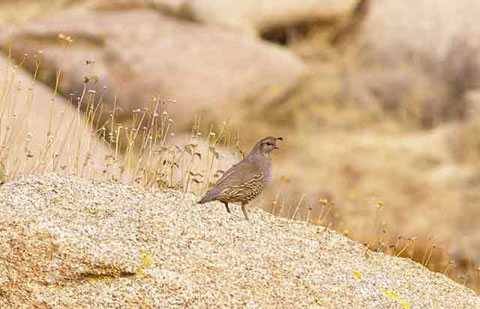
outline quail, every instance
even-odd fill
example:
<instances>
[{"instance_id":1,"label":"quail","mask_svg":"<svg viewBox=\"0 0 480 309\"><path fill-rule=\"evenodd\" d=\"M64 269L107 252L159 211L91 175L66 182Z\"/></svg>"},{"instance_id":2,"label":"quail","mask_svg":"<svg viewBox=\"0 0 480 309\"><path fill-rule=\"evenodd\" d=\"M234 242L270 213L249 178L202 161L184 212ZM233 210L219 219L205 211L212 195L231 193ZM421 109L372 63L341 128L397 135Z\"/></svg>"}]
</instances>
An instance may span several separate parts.
<instances>
[{"instance_id":1,"label":"quail","mask_svg":"<svg viewBox=\"0 0 480 309\"><path fill-rule=\"evenodd\" d=\"M247 221L249 220L246 210L246 205L260 194L271 179L271 166L270 153L275 149L279 149L276 145L277 140L283 140L283 137L267 137L262 139L256 144L248 155L244 159L227 170L223 175L197 204L204 204L213 201L219 201L224 204L228 213L231 213L229 207L229 203L240 203L242 211Z\"/></svg>"}]
</instances>

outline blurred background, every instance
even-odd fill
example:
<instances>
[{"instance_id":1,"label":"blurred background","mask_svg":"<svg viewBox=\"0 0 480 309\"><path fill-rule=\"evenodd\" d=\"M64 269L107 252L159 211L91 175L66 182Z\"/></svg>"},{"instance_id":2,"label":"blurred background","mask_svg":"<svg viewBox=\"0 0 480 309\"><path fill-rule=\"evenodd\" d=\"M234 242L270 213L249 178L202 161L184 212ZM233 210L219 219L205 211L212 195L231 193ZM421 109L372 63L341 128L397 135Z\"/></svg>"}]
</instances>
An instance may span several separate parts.
<instances>
[{"instance_id":1,"label":"blurred background","mask_svg":"<svg viewBox=\"0 0 480 309\"><path fill-rule=\"evenodd\" d=\"M138 110L145 110L157 99L172 120L170 139L182 143L181 136L200 135L201 127L207 131L229 129L223 164L226 168L241 156L231 149L247 151L260 138L268 135L283 136L285 141L274 157L276 183L255 205L278 214L329 226L380 251L411 258L476 289L480 289L480 44L480 2L475 0L191 0L4 0L0 2L0 61L2 73L10 59L20 66L25 78L35 78L42 90L37 98L60 95L54 104L75 103L86 94L94 94L105 106L98 110L98 124L109 120L114 110L117 121L127 128ZM45 126L50 117L35 115L32 126ZM99 149L96 157L104 155Z\"/></svg>"}]
</instances>

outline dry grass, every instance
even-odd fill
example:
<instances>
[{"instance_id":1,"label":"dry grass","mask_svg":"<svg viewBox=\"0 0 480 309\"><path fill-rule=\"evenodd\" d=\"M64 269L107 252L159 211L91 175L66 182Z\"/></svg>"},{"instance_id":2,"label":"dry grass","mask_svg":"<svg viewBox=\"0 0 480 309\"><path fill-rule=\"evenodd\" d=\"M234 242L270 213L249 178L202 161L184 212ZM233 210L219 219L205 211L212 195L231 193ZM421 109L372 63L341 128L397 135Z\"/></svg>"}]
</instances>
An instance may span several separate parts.
<instances>
[{"instance_id":1,"label":"dry grass","mask_svg":"<svg viewBox=\"0 0 480 309\"><path fill-rule=\"evenodd\" d=\"M257 116L260 120L269 118L272 123L282 119L281 125L268 124L259 128L254 134L240 138L227 123L212 126L199 115L190 135L179 137L172 135L175 122L163 111L166 103L154 98L149 109L134 111L129 123L116 119L114 107L109 119L99 119L100 110L107 108L101 94L85 90L81 98L71 98L69 104L79 112L69 134L56 130L61 119L61 111L51 110L51 133L41 138L45 141L39 155L32 156L24 145L29 143L28 131L22 122L29 109L20 117L9 112L18 100L24 100L27 107L33 104L35 87L19 89L12 68L3 73L6 77L0 86L1 122L0 176L2 182L12 181L25 174L51 172L72 174L91 179L103 179L133 184L148 189L163 189L174 188L201 193L220 175L227 160L222 154L239 158L242 145L250 145L255 139L274 128L276 133L288 132L285 154L300 153L299 158L279 157L277 166L286 166L279 172L284 176L270 193L264 196L263 204L275 214L299 220L306 220L332 228L369 245L372 250L411 258L433 270L445 273L457 281L480 291L480 277L478 265L467 259L456 261L446 253L445 245L434 241L436 235L419 235L407 229L408 221L416 219L407 210L397 214L403 221L393 222L392 217L385 217L386 209L400 209L413 201L404 197L412 195L428 205L438 200L423 200L424 195L442 193L435 185L425 180L424 171L413 166L421 163L402 159L404 149L389 142L393 139L420 145L422 141L403 139L426 123L442 124L443 110L434 115L421 113L430 109L419 109L415 95L431 89L429 83L421 80L410 95L380 100L385 104L380 106L374 104L384 93L376 92L377 97L357 98L354 89L347 89L345 79L352 78L345 70L351 63L350 55L339 56L332 46L319 49L306 39L292 48L310 64L314 77L307 81L299 93L276 112ZM449 140L453 158L441 159L441 164L458 163L478 164L478 126L469 124ZM455 102L463 102L465 93L471 88L460 85L471 76L468 70L469 53L465 52L459 59L466 61L433 72L442 85L454 82L450 87L439 91L458 95ZM93 170L84 168L96 145L84 144L83 135L91 128L99 144L108 148L111 155L100 168ZM385 93L402 93L403 89L394 81L411 77L411 71L404 75L393 76L391 86ZM439 159L427 153L412 158L428 165L437 165ZM399 162L380 167L375 161L384 160L391 155ZM68 153L70 166L58 165L58 157ZM368 230L356 223L361 220L370 222ZM378 153L364 155L373 148L369 144L379 148ZM379 198L386 198L386 206L376 204ZM328 165L334 162L339 166L320 168L316 165ZM455 197L448 196L445 203L456 202ZM246 125L234 124L241 133ZM448 115L451 106L447 105L444 110ZM55 83L60 82L59 71ZM359 106L359 102L370 103ZM465 110L460 108L459 115ZM453 101L441 101L448 104Z\"/></svg>"},{"instance_id":2,"label":"dry grass","mask_svg":"<svg viewBox=\"0 0 480 309\"><path fill-rule=\"evenodd\" d=\"M156 188L163 189L174 188L197 192L202 192L212 181L222 175L218 170L224 157L219 149L225 146L231 149L239 149L237 136L233 135L226 123L216 126L205 126L199 116L190 135L176 138L172 131L173 121L164 109L169 102L163 102L157 98L152 99L151 108L132 110L132 119L126 123L117 121L114 107L106 121L102 121L99 116L106 105L101 94L88 90L88 80L81 97L68 99L68 108L76 111L75 119L65 119L65 112L61 107L62 102L55 102L56 95L52 94L48 121L48 130L43 137L35 133L36 127L25 120L36 116L31 115L34 104L46 105L48 102L35 101L35 78L30 85L17 78L17 71L21 69L22 62L18 65L11 63L5 68L0 89L0 104L1 108L0 139L2 143L0 155L2 182L12 181L25 174L55 172L71 174L92 179L105 179L139 185L146 189ZM106 158L100 158L104 165L87 168L89 161L95 160L95 150L98 145L108 148L110 155ZM29 147L32 137L41 145L39 151L32 152ZM93 143L86 143L85 135L91 135ZM72 121L67 127L62 127L65 121ZM60 80L61 72L57 72L57 84ZM23 106L23 110L18 110L17 106ZM58 162L68 162L63 165Z\"/></svg>"},{"instance_id":3,"label":"dry grass","mask_svg":"<svg viewBox=\"0 0 480 309\"><path fill-rule=\"evenodd\" d=\"M474 255L451 255L451 248L458 244L463 235L469 235L470 243L474 242L474 231L467 228L474 226L465 214L476 217L472 209L463 211L458 207L469 202L463 198L470 195L473 202L479 197L473 196L475 186L457 182L461 179L473 179L468 174L475 173L475 169L456 167L448 153L441 152L446 158L436 156L437 146L432 146L430 154L416 147L435 140L435 131L431 135L415 134L407 137L403 134L385 134L381 137L371 132L356 132L334 133L325 128L321 134L321 139L312 134L294 142L298 147L290 145L297 157L290 157L277 164L285 175L294 175L288 184L286 180L279 189L283 193L269 199L279 201L275 204L276 214L300 220L308 219L333 228L368 245L373 250L411 258L435 271L444 272L459 282L465 282L478 291L480 280ZM384 206L379 207L377 203L380 198L385 200ZM324 198L329 200L329 208L325 207ZM450 137L456 142L455 136L458 132ZM298 212L297 205L301 208Z\"/></svg>"},{"instance_id":4,"label":"dry grass","mask_svg":"<svg viewBox=\"0 0 480 309\"><path fill-rule=\"evenodd\" d=\"M384 63L365 72L365 67L373 66L372 59L359 58L362 54L352 46L340 50L314 38L308 38L290 47L308 62L313 76L289 103L287 114L294 114L293 125L296 158L291 157L282 161L283 173L290 175L302 174L291 181L296 184L297 190L292 190L297 199L308 192L302 203L306 206L296 215L306 219L310 212L321 209L318 201L327 198L336 202L330 218L333 228L369 245L371 249L408 257L479 291L480 284L479 261L475 255L476 247L468 249L475 254L452 255L452 250L464 235L469 235L470 244L477 242L473 229L457 223L468 221L467 216L477 217L474 209L479 200L475 185L478 171L478 125L469 112L472 107L468 102L468 94L478 83L478 72L473 70L477 49L460 38L447 50L439 65L425 58L410 60L418 65L399 63L397 67L387 67L392 63ZM377 210L373 207L378 199L385 199L386 205L382 220L377 220ZM292 200L292 209L297 204Z\"/></svg>"},{"instance_id":5,"label":"dry grass","mask_svg":"<svg viewBox=\"0 0 480 309\"><path fill-rule=\"evenodd\" d=\"M78 98L69 100L70 106L77 110L77 117L69 133L58 132L59 124L62 120L61 111L51 110L51 132L42 138L45 142L41 153L33 156L25 146L29 141L28 130L21 120L26 118L30 109L26 109L20 117L9 112L19 99L26 99L26 107L34 104L35 87L18 88L13 65L5 71L0 96L3 110L0 137L3 147L1 152L2 164L2 182L12 181L24 174L52 172L72 174L91 179L101 179L132 184L148 189L163 190L173 188L191 192L201 193L217 178L221 176L221 170L229 166L223 160L222 153L233 153L238 159L241 155L240 138L224 123L217 126L206 124L199 115L188 137L178 138L172 135L174 122L163 109L167 103L157 98L152 100L150 109L132 111L132 119L127 123L117 121L114 108L109 119L103 122L97 117L106 106L101 94L89 91L86 81L84 93ZM338 197L343 194L358 196L369 189L359 188L348 193L342 189L345 185L336 180L324 187L325 191L312 194L312 186L301 192L298 185L308 183L318 189L321 184L310 180L318 176L318 169L310 174L295 176L291 179L284 177L271 193L265 195L263 202L274 214L299 220L306 220L335 229L349 236L363 241L373 250L411 258L437 271L443 272L458 281L478 289L480 280L476 264L465 260L454 264L440 244L434 244L425 236L402 236L394 239L389 231L389 218L381 218L381 208L378 203L372 212L345 212L345 200ZM327 126L341 127L345 124L369 127L371 122L383 129L390 126L389 121L378 122L359 117L348 108L336 107L326 96L318 98L328 103L321 105L321 111L306 111L309 116L334 112L338 118L327 119ZM109 149L111 155L98 170L86 169L86 160L90 160L95 145L84 143L83 135L92 128L97 142ZM358 186L358 177L362 177L358 169L360 165L353 161L351 167L345 167L343 177L349 182L347 186L354 188ZM371 217L371 230L360 233L355 224L358 216ZM340 138L324 130L323 147L330 147ZM388 184L379 190L391 200L397 198L400 205L405 202L401 197L390 192ZM288 140L286 147L290 148L290 153L295 152L295 146L312 142L304 139ZM66 167L58 164L59 158L67 154L71 156L66 160L72 164ZM325 160L341 159L336 150L328 158L328 152L322 151ZM405 169L405 173L417 178L415 170ZM367 204L369 198L359 198L355 203ZM281 170L284 175L299 175L293 171ZM344 150L350 153L353 146L347 144ZM256 137L250 136L245 138L250 143ZM283 165L285 158L280 157L279 165ZM386 173L398 170L397 165ZM305 171L308 167L295 166ZM372 178L379 174L372 171ZM339 199L341 206L334 205ZM346 115L345 120L337 115ZM316 150L319 145L312 144ZM397 231L403 230L401 224ZM306 127L300 129L305 133Z\"/></svg>"},{"instance_id":6,"label":"dry grass","mask_svg":"<svg viewBox=\"0 0 480 309\"><path fill-rule=\"evenodd\" d=\"M354 228L356 219L352 217L344 217L335 202L324 199L320 199L316 204L304 204L304 195L297 201L286 202L286 198L279 193L276 200L272 204L271 212L293 220L305 220L317 225L321 225L329 229L337 230L346 236L361 240L365 246L374 252L381 252L389 255L408 258L417 262L433 271L445 274L457 282L468 286L478 292L480 291L480 265L473 260L464 256L454 257L447 250L446 244L436 242L434 236L428 236L417 234L406 236L400 234L393 238L389 224L391 222L382 215L384 201L379 201L372 207L371 216L371 228L367 231L360 233Z\"/></svg>"}]
</instances>

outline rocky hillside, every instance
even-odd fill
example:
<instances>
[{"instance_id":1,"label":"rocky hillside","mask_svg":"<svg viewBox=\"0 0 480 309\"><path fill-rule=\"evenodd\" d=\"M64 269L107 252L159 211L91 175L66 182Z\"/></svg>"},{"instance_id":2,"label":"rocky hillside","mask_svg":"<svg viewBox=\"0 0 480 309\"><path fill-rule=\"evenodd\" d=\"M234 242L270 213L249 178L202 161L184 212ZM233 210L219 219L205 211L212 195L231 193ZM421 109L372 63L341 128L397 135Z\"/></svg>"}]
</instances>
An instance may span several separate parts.
<instances>
[{"instance_id":1,"label":"rocky hillside","mask_svg":"<svg viewBox=\"0 0 480 309\"><path fill-rule=\"evenodd\" d=\"M367 251L364 246L328 229L306 223L277 218L257 209L251 211L251 223L245 221L237 210L235 215L227 215L222 204L195 205L196 196L179 192L150 193L125 185L89 181L51 174L43 176L28 176L0 188L1 214L0 224L0 307L72 308L76 307L107 308L119 307L166 308L396 308L480 308L480 300L474 292L440 274L431 272L422 266L409 260Z\"/></svg>"},{"instance_id":2,"label":"rocky hillside","mask_svg":"<svg viewBox=\"0 0 480 309\"><path fill-rule=\"evenodd\" d=\"M18 175L43 172L72 173L89 179L109 175L126 183L143 183L147 188L159 183L161 187L183 186L201 193L216 176L208 160L233 149L233 158L240 155L237 150L248 151L257 140L268 135L285 136L285 147L276 155L275 184L259 204L269 211L273 201L282 201L282 216L290 216L299 204L298 218L319 217L322 208L318 200L334 201L337 206L331 213L332 228L362 242L375 243L379 227L384 230L384 241L371 247L385 246L391 255L399 254L409 238L417 241L402 254L423 262L424 253L436 247L428 264L429 268L440 272L449 267L447 274L454 279L467 277L466 284L480 292L480 228L480 94L480 2L476 0L275 0L2 0L0 7L0 107L15 105L15 113L31 105L30 118L7 113L1 117L0 140L11 133L6 127L16 127L15 140L0 158L0 182L16 180ZM143 147L141 137L132 146L132 135L146 123L149 132L141 136L147 138L157 129L163 137L157 147ZM379 200L385 202L377 230L372 221ZM72 119L88 119L92 127L70 125ZM79 118L71 103L86 111L84 118ZM220 147L211 151L210 133L217 133L214 144ZM191 151L197 144L205 146L201 152ZM228 168L234 160L218 163ZM36 84L32 96L29 84ZM166 172L177 168L177 175ZM93 111L86 106L101 106Z\"/></svg>"}]
</instances>

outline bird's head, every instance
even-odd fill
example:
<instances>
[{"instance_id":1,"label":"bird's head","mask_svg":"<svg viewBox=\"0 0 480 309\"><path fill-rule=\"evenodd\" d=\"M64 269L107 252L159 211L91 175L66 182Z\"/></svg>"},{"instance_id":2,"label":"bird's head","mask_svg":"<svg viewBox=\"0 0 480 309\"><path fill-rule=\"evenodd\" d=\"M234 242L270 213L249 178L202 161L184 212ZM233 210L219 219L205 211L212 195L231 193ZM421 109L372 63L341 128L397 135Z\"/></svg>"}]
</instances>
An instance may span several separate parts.
<instances>
[{"instance_id":1,"label":"bird's head","mask_svg":"<svg viewBox=\"0 0 480 309\"><path fill-rule=\"evenodd\" d=\"M259 141L254 148L254 150L260 151L259 152L264 155L268 155L271 151L278 149L276 143L279 140L283 141L283 137L266 137Z\"/></svg>"}]
</instances>

